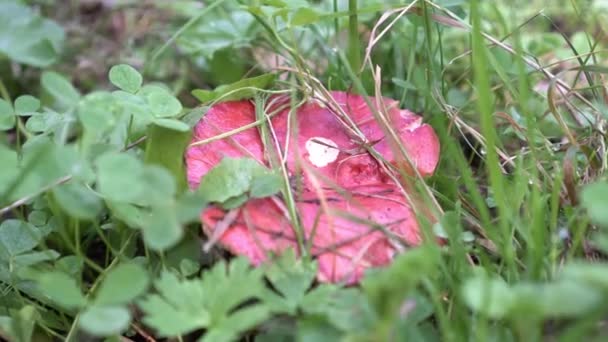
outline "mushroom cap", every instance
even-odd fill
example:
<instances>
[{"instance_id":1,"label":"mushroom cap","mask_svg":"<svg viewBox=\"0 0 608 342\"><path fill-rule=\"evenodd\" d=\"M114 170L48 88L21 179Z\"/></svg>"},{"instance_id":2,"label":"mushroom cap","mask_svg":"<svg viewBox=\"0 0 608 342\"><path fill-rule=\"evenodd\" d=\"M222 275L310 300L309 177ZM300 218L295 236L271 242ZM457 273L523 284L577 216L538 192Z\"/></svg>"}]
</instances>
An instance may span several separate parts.
<instances>
[{"instance_id":1,"label":"mushroom cap","mask_svg":"<svg viewBox=\"0 0 608 342\"><path fill-rule=\"evenodd\" d=\"M305 242L311 246L310 252L317 258L319 266L318 277L319 281L356 283L367 268L387 265L402 245L418 245L421 241L418 223L402 188L395 184L385 168L364 148L360 137L355 136L340 119L340 115L318 101L309 101L293 112L295 125L289 125L289 108L281 110L271 118L270 125L282 155L286 152L286 167L290 178L295 179L294 193ZM439 159L439 141L433 129L422 122L422 118L407 110L399 109L396 101L385 98L381 108L390 125L396 132L412 164L407 161L400 153L396 155L393 147L362 97L344 92L330 92L333 99L358 127L367 142L389 163L410 171L413 164L422 177L433 174ZM276 196L271 198L251 199L240 208L236 218L220 237L219 242L233 253L247 256L255 266L268 259L270 253L279 253L288 248L297 249L296 237L282 199ZM186 153L188 181L191 188L197 188L201 178L225 157L250 157L268 166L262 141L258 129L253 127L225 138L190 147ZM222 103L213 106L194 128L193 142L207 139L252 123L256 120L254 106L251 101L242 100ZM205 232L211 234L218 223L224 219L226 212L217 206L212 206L203 211L201 218ZM275 107L286 99L274 98Z\"/></svg>"}]
</instances>

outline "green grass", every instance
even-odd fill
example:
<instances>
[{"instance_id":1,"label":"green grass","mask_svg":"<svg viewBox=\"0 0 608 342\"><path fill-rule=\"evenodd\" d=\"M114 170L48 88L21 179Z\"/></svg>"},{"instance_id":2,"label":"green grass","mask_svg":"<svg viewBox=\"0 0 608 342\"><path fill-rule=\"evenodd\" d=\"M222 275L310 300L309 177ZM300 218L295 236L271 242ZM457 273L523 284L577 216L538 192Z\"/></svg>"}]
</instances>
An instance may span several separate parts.
<instances>
[{"instance_id":1,"label":"green grass","mask_svg":"<svg viewBox=\"0 0 608 342\"><path fill-rule=\"evenodd\" d=\"M358 1L217 1L200 3L187 1L149 5L128 2L89 10L77 0L64 7L53 1L28 1L29 6L64 28L66 35L53 31L0 30L0 39L39 43L28 51L13 43L10 54L0 48L0 285L0 336L11 341L80 341L94 335L105 341L170 337L179 340L314 341L558 341L603 340L606 330L608 287L608 196L606 150L608 8L600 1ZM267 120L275 114L262 110L274 93L290 95L293 109L314 95L325 97L331 89L364 94L371 105L383 95L418 113L436 130L441 142L441 161L430 179L396 169L392 177L408 192L426 238L423 244L398 256L390 267L371 271L359 285L349 288L314 283L315 265L306 252L300 261L289 253L266 267L254 268L212 244L201 230L198 214L206 205L229 192L246 200L248 190L220 180L201 192L185 190L182 157L192 127L211 105L230 99L252 98L258 106L255 123L277 175L264 175L269 190L282 195L302 251L310 249L303 237L293 190ZM382 110L373 113L397 153L409 158ZM37 14L12 6L10 12L35 26ZM251 173L250 182L262 176L246 162L234 161L236 170ZM129 63L136 69L123 67L109 80L111 66ZM355 136L363 134L346 118L344 123ZM368 152L389 169L381 155L368 146ZM116 42L108 42L106 32L114 33ZM291 135L298 130L292 119Z\"/></svg>"}]
</instances>

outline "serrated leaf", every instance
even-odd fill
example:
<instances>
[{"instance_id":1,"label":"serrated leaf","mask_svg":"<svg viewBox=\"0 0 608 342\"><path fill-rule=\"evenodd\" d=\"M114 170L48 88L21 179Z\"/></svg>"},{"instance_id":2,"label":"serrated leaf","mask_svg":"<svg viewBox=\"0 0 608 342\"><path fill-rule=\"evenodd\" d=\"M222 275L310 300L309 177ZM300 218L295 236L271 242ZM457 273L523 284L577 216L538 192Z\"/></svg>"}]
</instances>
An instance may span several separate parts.
<instances>
[{"instance_id":1,"label":"serrated leaf","mask_svg":"<svg viewBox=\"0 0 608 342\"><path fill-rule=\"evenodd\" d=\"M276 260L270 265L266 271L266 275L272 284L274 288L278 291L281 296L281 307L275 308L280 310L283 309L290 313L295 313L295 311L300 305L306 293L312 284L316 276L317 270L316 264L311 262L307 262L302 259L297 259L294 251L291 249L286 251Z\"/></svg>"},{"instance_id":2,"label":"serrated leaf","mask_svg":"<svg viewBox=\"0 0 608 342\"><path fill-rule=\"evenodd\" d=\"M143 82L143 79L140 73L136 69L129 65L125 64L120 64L112 67L109 72L109 78L110 82L119 88L127 92L131 93L135 93L140 89Z\"/></svg>"},{"instance_id":3,"label":"serrated leaf","mask_svg":"<svg viewBox=\"0 0 608 342\"><path fill-rule=\"evenodd\" d=\"M233 101L253 97L257 90L258 89L267 89L273 84L276 78L276 74L265 74L260 76L243 79L232 84L219 86L215 90L211 91L200 89L193 90L192 93L197 99L204 103L218 100L222 102L227 101Z\"/></svg>"},{"instance_id":4,"label":"serrated leaf","mask_svg":"<svg viewBox=\"0 0 608 342\"><path fill-rule=\"evenodd\" d=\"M133 263L121 264L109 271L103 280L97 293L94 301L95 305L109 305L126 304L133 300L145 292L148 287L149 280L147 272L139 264Z\"/></svg>"},{"instance_id":5,"label":"serrated leaf","mask_svg":"<svg viewBox=\"0 0 608 342\"><path fill-rule=\"evenodd\" d=\"M160 332L161 336L173 336L187 333L200 328L206 328L212 331L216 328L220 338L225 335L227 327L232 326L232 334L243 325L247 329L259 322L260 318L266 319L267 309L255 304L240 308L242 304L253 298L259 297L264 288L261 270L251 268L247 260L243 258L234 259L229 265L222 261L216 264L209 270L203 273L200 279L186 280L180 280L173 274L165 271L154 285L159 294L150 295L140 302L140 306L145 314L143 319L145 323ZM239 323L230 318L234 316L242 318ZM242 316L238 314L244 309Z\"/></svg>"},{"instance_id":6,"label":"serrated leaf","mask_svg":"<svg viewBox=\"0 0 608 342\"><path fill-rule=\"evenodd\" d=\"M75 280L63 272L53 271L52 272L44 273L38 278L38 283L40 291L47 296L54 302L68 309L83 307L86 303L86 301L82 293Z\"/></svg>"},{"instance_id":7,"label":"serrated leaf","mask_svg":"<svg viewBox=\"0 0 608 342\"><path fill-rule=\"evenodd\" d=\"M131 319L131 316L127 308L120 306L93 306L88 308L81 314L79 322L82 329L95 336L106 336L121 333L127 329Z\"/></svg>"},{"instance_id":8,"label":"serrated leaf","mask_svg":"<svg viewBox=\"0 0 608 342\"><path fill-rule=\"evenodd\" d=\"M143 320L148 325L155 328L162 337L179 335L192 331L196 329L205 327L209 324L211 317L209 313L202 305L204 294L198 280L179 280L176 275L164 270L159 279L156 281L154 286L159 294L150 295L139 303L140 308L144 311L145 315Z\"/></svg>"},{"instance_id":9,"label":"serrated leaf","mask_svg":"<svg viewBox=\"0 0 608 342\"><path fill-rule=\"evenodd\" d=\"M0 131L4 131L12 129L14 127L16 118L15 119L15 114L12 107L10 103L0 98Z\"/></svg>"},{"instance_id":10,"label":"serrated leaf","mask_svg":"<svg viewBox=\"0 0 608 342\"><path fill-rule=\"evenodd\" d=\"M240 334L255 327L268 319L271 315L267 307L260 305L249 307L237 311L219 324L212 327L200 340L204 342L228 342L238 340Z\"/></svg>"}]
</instances>

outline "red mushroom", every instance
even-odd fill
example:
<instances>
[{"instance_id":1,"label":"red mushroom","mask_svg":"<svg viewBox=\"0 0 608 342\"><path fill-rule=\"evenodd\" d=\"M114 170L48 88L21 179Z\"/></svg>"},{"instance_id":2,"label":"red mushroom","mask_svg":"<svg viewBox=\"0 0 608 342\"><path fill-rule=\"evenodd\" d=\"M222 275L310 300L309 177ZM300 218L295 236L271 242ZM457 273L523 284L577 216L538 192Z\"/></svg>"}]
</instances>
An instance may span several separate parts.
<instances>
[{"instance_id":1,"label":"red mushroom","mask_svg":"<svg viewBox=\"0 0 608 342\"><path fill-rule=\"evenodd\" d=\"M305 242L311 247L310 252L317 258L319 266L318 277L319 281L355 283L360 279L366 268L387 265L398 250L399 241L409 245L418 245L421 241L418 222L402 190L386 172L390 172L367 151L345 121L354 122L367 141L387 162L397 166L411 165L404 162L399 162L363 97L343 92L331 92L331 96L349 118L345 118L318 101L310 101L296 109L296 132L289 131L289 108L271 117L270 126L281 154L287 150L286 166L289 176L302 181L296 187L295 198ZM233 253L247 256L255 266L268 259L269 252L279 253L288 248L297 249L296 235L282 200L276 196L271 198L251 199L242 206L229 223L226 218L227 212L216 206L206 209L201 215L204 230L210 235L218 227L228 224L220 234L219 242ZM197 188L201 178L225 157L250 157L265 165L269 165L258 129L253 127L225 138L189 147L186 156L189 183L192 188ZM411 162L422 176L432 175L438 162L439 142L433 129L422 122L422 118L407 110L400 110L394 100L384 99L387 118L401 140ZM254 104L249 100L219 103L211 108L195 127L193 142L201 141L252 123L256 120Z\"/></svg>"}]
</instances>

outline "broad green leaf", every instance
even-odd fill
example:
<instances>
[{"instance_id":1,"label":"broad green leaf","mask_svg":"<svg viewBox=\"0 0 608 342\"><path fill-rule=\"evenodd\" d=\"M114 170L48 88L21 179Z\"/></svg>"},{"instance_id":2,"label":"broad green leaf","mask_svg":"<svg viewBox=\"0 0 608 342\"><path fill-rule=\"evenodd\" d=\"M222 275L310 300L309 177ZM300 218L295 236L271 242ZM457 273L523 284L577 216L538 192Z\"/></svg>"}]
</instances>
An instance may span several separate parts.
<instances>
[{"instance_id":1,"label":"broad green leaf","mask_svg":"<svg viewBox=\"0 0 608 342\"><path fill-rule=\"evenodd\" d=\"M54 302L68 309L76 308L80 308L85 305L86 301L82 293L75 280L63 272L55 271L43 273L38 279L39 290Z\"/></svg>"},{"instance_id":2,"label":"broad green leaf","mask_svg":"<svg viewBox=\"0 0 608 342\"><path fill-rule=\"evenodd\" d=\"M19 169L17 152L0 143L0 165L3 165L0 168L0 204L4 204L5 201L7 201L7 192L20 173Z\"/></svg>"},{"instance_id":3,"label":"broad green leaf","mask_svg":"<svg viewBox=\"0 0 608 342\"><path fill-rule=\"evenodd\" d=\"M109 201L107 204L112 213L118 220L122 221L132 228L140 228L144 226L144 220L147 214L144 210L137 206L127 203L119 202L115 202Z\"/></svg>"},{"instance_id":4,"label":"broad green leaf","mask_svg":"<svg viewBox=\"0 0 608 342\"><path fill-rule=\"evenodd\" d=\"M0 225L0 243L12 257L31 250L39 244L41 237L41 233L33 225L16 219L6 219Z\"/></svg>"},{"instance_id":5,"label":"broad green leaf","mask_svg":"<svg viewBox=\"0 0 608 342\"><path fill-rule=\"evenodd\" d=\"M180 195L177 200L177 208L176 208L178 220L183 224L186 224L198 220L202 211L207 205L203 197L197 192L186 191Z\"/></svg>"},{"instance_id":6,"label":"broad green leaf","mask_svg":"<svg viewBox=\"0 0 608 342\"><path fill-rule=\"evenodd\" d=\"M213 91L198 89L193 90L192 94L203 103L214 101L233 101L253 97L257 90L270 88L276 79L276 74L265 74L260 76L243 79L232 84L219 86Z\"/></svg>"},{"instance_id":7,"label":"broad green leaf","mask_svg":"<svg viewBox=\"0 0 608 342\"><path fill-rule=\"evenodd\" d=\"M35 307L30 305L27 305L18 310L13 312L11 317L0 317L0 329L3 337L9 337L10 341L21 342L28 342L32 341L32 337L36 323L40 316Z\"/></svg>"},{"instance_id":8,"label":"broad green leaf","mask_svg":"<svg viewBox=\"0 0 608 342\"><path fill-rule=\"evenodd\" d=\"M127 329L131 319L131 315L126 307L118 306L93 306L88 308L81 314L79 322L82 329L95 336L106 336L121 333Z\"/></svg>"},{"instance_id":9,"label":"broad green leaf","mask_svg":"<svg viewBox=\"0 0 608 342\"><path fill-rule=\"evenodd\" d=\"M16 99L14 104L17 115L30 115L35 112L40 108L41 104L39 99L30 95L22 95Z\"/></svg>"},{"instance_id":10,"label":"broad green leaf","mask_svg":"<svg viewBox=\"0 0 608 342\"><path fill-rule=\"evenodd\" d=\"M173 119L166 119L162 118L160 119L156 119L152 122L158 126L159 126L172 130L180 132L189 132L190 130L190 126L189 126L183 122Z\"/></svg>"},{"instance_id":11,"label":"broad green leaf","mask_svg":"<svg viewBox=\"0 0 608 342\"><path fill-rule=\"evenodd\" d=\"M147 186L143 197L141 203L148 205L171 205L174 200L174 196L176 192L176 186L171 174L164 168L154 165L146 165L143 171L142 180Z\"/></svg>"},{"instance_id":12,"label":"broad green leaf","mask_svg":"<svg viewBox=\"0 0 608 342\"><path fill-rule=\"evenodd\" d=\"M272 172L252 159L246 158L224 158L220 163L206 174L201 180L198 191L202 194L207 202L213 202L224 203L230 200L236 200L236 202L241 204L244 200L243 195L250 195L257 198L269 196L276 193L280 190L282 185L281 178L276 175Z\"/></svg>"},{"instance_id":13,"label":"broad green leaf","mask_svg":"<svg viewBox=\"0 0 608 342\"><path fill-rule=\"evenodd\" d=\"M574 318L590 312L597 308L603 297L597 290L592 288L586 284L582 283L578 280L563 280L546 283L531 283L521 282L513 285L512 289L514 302L511 305L509 316L514 317L520 317L523 315L530 315L527 317L536 317L540 319L563 318Z\"/></svg>"},{"instance_id":14,"label":"broad green leaf","mask_svg":"<svg viewBox=\"0 0 608 342\"><path fill-rule=\"evenodd\" d=\"M80 94L64 76L52 71L44 71L41 77L41 83L42 87L52 99L54 105L63 110L68 109L76 105L80 98Z\"/></svg>"},{"instance_id":15,"label":"broad green leaf","mask_svg":"<svg viewBox=\"0 0 608 342\"><path fill-rule=\"evenodd\" d=\"M16 118L15 119L15 114L11 105L11 104L0 98L0 131L4 131L12 129L14 127Z\"/></svg>"},{"instance_id":16,"label":"broad green leaf","mask_svg":"<svg viewBox=\"0 0 608 342\"><path fill-rule=\"evenodd\" d=\"M95 299L95 305L105 305L126 304L133 300L145 292L148 287L149 281L147 272L138 264L132 263L121 264L109 271L103 280L97 293Z\"/></svg>"},{"instance_id":17,"label":"broad green leaf","mask_svg":"<svg viewBox=\"0 0 608 342\"><path fill-rule=\"evenodd\" d=\"M594 262L574 261L576 262L571 262L565 265L560 274L560 278L585 283L592 286L601 288L605 291L608 291L608 265L604 262Z\"/></svg>"},{"instance_id":18,"label":"broad green leaf","mask_svg":"<svg viewBox=\"0 0 608 342\"><path fill-rule=\"evenodd\" d=\"M514 301L514 296L508 285L502 279L496 278L491 278L484 274L480 274L466 281L463 286L463 297L466 303L472 310L486 315L491 318L503 318L508 314Z\"/></svg>"},{"instance_id":19,"label":"broad green leaf","mask_svg":"<svg viewBox=\"0 0 608 342\"><path fill-rule=\"evenodd\" d=\"M99 157L96 162L98 178L97 179L97 187L99 192L108 200L119 202L130 202L128 203L138 202L146 192L146 187L154 185L144 183L143 178L143 164L137 158L125 153L110 152Z\"/></svg>"},{"instance_id":20,"label":"broad green leaf","mask_svg":"<svg viewBox=\"0 0 608 342\"><path fill-rule=\"evenodd\" d=\"M318 13L314 10L310 8L304 7L296 10L291 19L291 25L294 26L306 25L317 22L320 17Z\"/></svg>"},{"instance_id":21,"label":"broad green leaf","mask_svg":"<svg viewBox=\"0 0 608 342\"><path fill-rule=\"evenodd\" d=\"M12 263L15 268L19 268L33 265L37 264L41 262L55 260L61 255L59 253L53 250L47 249L48 250L33 252L29 252L17 255L13 258Z\"/></svg>"},{"instance_id":22,"label":"broad green leaf","mask_svg":"<svg viewBox=\"0 0 608 342\"><path fill-rule=\"evenodd\" d=\"M186 177L186 171L183 157L187 147L191 139L191 133L189 129L182 131L172 129L157 124L153 124L148 127L147 136L147 141L144 160L146 164L157 165L164 168L170 172L174 179L178 192L182 192L187 188Z\"/></svg>"},{"instance_id":23,"label":"broad green leaf","mask_svg":"<svg viewBox=\"0 0 608 342\"><path fill-rule=\"evenodd\" d=\"M218 51L227 48L234 48L244 46L257 37L257 33L254 16L245 11L235 8L227 13L223 12L215 11L215 15L207 15L198 21L179 36L177 43L181 51L187 54L203 57L207 59L212 57Z\"/></svg>"},{"instance_id":24,"label":"broad green leaf","mask_svg":"<svg viewBox=\"0 0 608 342\"><path fill-rule=\"evenodd\" d=\"M146 245L152 249L160 251L165 250L177 244L183 236L183 229L172 207L160 206L158 207L153 207L151 211L143 219L142 231Z\"/></svg>"},{"instance_id":25,"label":"broad green leaf","mask_svg":"<svg viewBox=\"0 0 608 342\"><path fill-rule=\"evenodd\" d=\"M167 90L159 86L153 85L147 85L139 91L139 95L145 98L151 112L156 118L173 117L178 115L182 110L182 106L178 99L167 91Z\"/></svg>"},{"instance_id":26,"label":"broad green leaf","mask_svg":"<svg viewBox=\"0 0 608 342\"><path fill-rule=\"evenodd\" d=\"M125 64L120 64L112 67L109 72L109 78L110 82L119 88L125 91L133 94L137 92L141 87L143 80L142 76L136 69L129 65Z\"/></svg>"},{"instance_id":27,"label":"broad green leaf","mask_svg":"<svg viewBox=\"0 0 608 342\"><path fill-rule=\"evenodd\" d=\"M100 198L90 189L86 185L75 182L70 182L54 188L52 192L54 197L59 205L71 216L79 219L88 220L93 219L100 213L103 208L103 204Z\"/></svg>"},{"instance_id":28,"label":"broad green leaf","mask_svg":"<svg viewBox=\"0 0 608 342\"><path fill-rule=\"evenodd\" d=\"M604 226L608 226L608 198L606 195L608 192L608 182L596 182L585 187L582 192L581 197L582 204L588 211L591 218L596 222Z\"/></svg>"},{"instance_id":29,"label":"broad green leaf","mask_svg":"<svg viewBox=\"0 0 608 342\"><path fill-rule=\"evenodd\" d=\"M16 1L0 1L0 55L4 55L16 62L38 67L46 67L52 64L56 61L63 46L65 35L63 29L59 25L52 21L41 17L28 7Z\"/></svg>"},{"instance_id":30,"label":"broad green leaf","mask_svg":"<svg viewBox=\"0 0 608 342\"><path fill-rule=\"evenodd\" d=\"M408 295L418 284L422 279L433 276L439 268L439 256L434 248L421 246L420 247L398 255L389 267L382 269L370 270L362 281L362 286L366 295L379 313L388 317L394 317L402 302Z\"/></svg>"}]
</instances>

